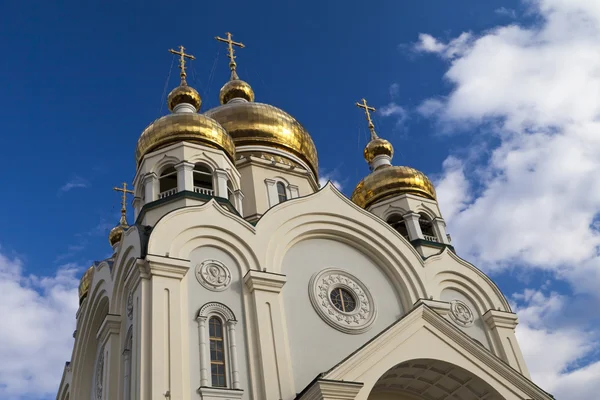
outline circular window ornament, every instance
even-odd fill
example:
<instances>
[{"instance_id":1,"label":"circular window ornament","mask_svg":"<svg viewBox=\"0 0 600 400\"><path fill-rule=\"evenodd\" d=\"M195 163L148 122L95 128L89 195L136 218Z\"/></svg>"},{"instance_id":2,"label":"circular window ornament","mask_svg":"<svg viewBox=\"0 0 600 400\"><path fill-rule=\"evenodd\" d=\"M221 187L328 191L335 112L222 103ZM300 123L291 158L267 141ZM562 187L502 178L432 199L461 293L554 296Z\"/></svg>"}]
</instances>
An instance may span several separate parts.
<instances>
[{"instance_id":1,"label":"circular window ornament","mask_svg":"<svg viewBox=\"0 0 600 400\"><path fill-rule=\"evenodd\" d=\"M467 327L472 325L474 321L474 315L468 305L463 302L459 300L452 300L450 303L450 315L455 322L463 327Z\"/></svg>"},{"instance_id":2,"label":"circular window ornament","mask_svg":"<svg viewBox=\"0 0 600 400\"><path fill-rule=\"evenodd\" d=\"M325 322L334 328L348 334L359 334L368 330L376 318L376 308L371 294L365 285L354 276L346 271L332 268L328 268L312 275L309 285L309 298L316 311Z\"/></svg>"},{"instance_id":3,"label":"circular window ornament","mask_svg":"<svg viewBox=\"0 0 600 400\"><path fill-rule=\"evenodd\" d=\"M228 268L222 263L216 260L206 260L196 266L195 271L196 278L201 285L210 290L215 291L221 291L226 289L231 282L231 274Z\"/></svg>"}]
</instances>

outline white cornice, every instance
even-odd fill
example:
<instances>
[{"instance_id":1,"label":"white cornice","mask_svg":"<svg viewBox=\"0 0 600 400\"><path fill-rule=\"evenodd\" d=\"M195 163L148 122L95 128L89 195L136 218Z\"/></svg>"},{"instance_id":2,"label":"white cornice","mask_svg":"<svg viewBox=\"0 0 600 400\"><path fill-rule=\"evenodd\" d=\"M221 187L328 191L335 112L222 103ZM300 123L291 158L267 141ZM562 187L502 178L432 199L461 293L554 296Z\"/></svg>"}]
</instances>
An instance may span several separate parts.
<instances>
[{"instance_id":1,"label":"white cornice","mask_svg":"<svg viewBox=\"0 0 600 400\"><path fill-rule=\"evenodd\" d=\"M148 254L146 258L149 268L149 272L151 276L158 276L177 279L182 279L189 269L190 260L185 260Z\"/></svg>"},{"instance_id":2,"label":"white cornice","mask_svg":"<svg viewBox=\"0 0 600 400\"><path fill-rule=\"evenodd\" d=\"M488 310L483 316L483 318L486 323L491 329L499 327L502 328L515 329L518 324L518 319L517 315L513 313L495 310Z\"/></svg>"},{"instance_id":3,"label":"white cornice","mask_svg":"<svg viewBox=\"0 0 600 400\"><path fill-rule=\"evenodd\" d=\"M258 271L254 270L250 270L244 277L244 282L250 291L251 292L256 290L279 293L283 287L286 282L286 276L284 275Z\"/></svg>"},{"instance_id":4,"label":"white cornice","mask_svg":"<svg viewBox=\"0 0 600 400\"><path fill-rule=\"evenodd\" d=\"M321 379L316 379L310 386L297 400L328 400L332 399L339 400L354 400L356 396L363 386L363 383L357 382L338 381Z\"/></svg>"},{"instance_id":5,"label":"white cornice","mask_svg":"<svg viewBox=\"0 0 600 400\"><path fill-rule=\"evenodd\" d=\"M103 345L105 344L111 334L117 334L120 332L121 322L121 316L113 314L107 314L97 334L97 338L100 344Z\"/></svg>"}]
</instances>

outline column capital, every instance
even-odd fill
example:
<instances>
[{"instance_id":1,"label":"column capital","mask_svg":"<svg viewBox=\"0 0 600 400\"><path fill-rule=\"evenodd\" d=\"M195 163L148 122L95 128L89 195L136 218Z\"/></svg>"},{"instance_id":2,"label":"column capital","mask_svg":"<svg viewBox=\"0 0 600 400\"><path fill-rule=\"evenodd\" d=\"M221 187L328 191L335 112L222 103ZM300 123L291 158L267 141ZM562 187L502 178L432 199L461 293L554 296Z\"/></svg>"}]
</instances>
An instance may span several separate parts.
<instances>
[{"instance_id":1,"label":"column capital","mask_svg":"<svg viewBox=\"0 0 600 400\"><path fill-rule=\"evenodd\" d=\"M96 336L99 342L103 345L108 340L111 335L115 334L119 334L121 325L121 316L113 314L107 314Z\"/></svg>"},{"instance_id":2,"label":"column capital","mask_svg":"<svg viewBox=\"0 0 600 400\"><path fill-rule=\"evenodd\" d=\"M518 324L518 316L514 313L489 309L483 316L484 320L490 329L498 327L502 328L515 329Z\"/></svg>"},{"instance_id":3,"label":"column capital","mask_svg":"<svg viewBox=\"0 0 600 400\"><path fill-rule=\"evenodd\" d=\"M420 214L416 213L411 211L407 213L402 216L405 220L415 220L416 218L417 222L420 217Z\"/></svg>"},{"instance_id":4,"label":"column capital","mask_svg":"<svg viewBox=\"0 0 600 400\"><path fill-rule=\"evenodd\" d=\"M155 255L147 255L146 259L148 262L148 268L150 275L177 279L181 280L185 275L189 269L190 260L176 259L178 258L163 257Z\"/></svg>"},{"instance_id":5,"label":"column capital","mask_svg":"<svg viewBox=\"0 0 600 400\"><path fill-rule=\"evenodd\" d=\"M301 400L354 400L359 391L361 390L364 384L360 382L343 381L339 381L323 379L317 379L296 399Z\"/></svg>"},{"instance_id":6,"label":"column capital","mask_svg":"<svg viewBox=\"0 0 600 400\"><path fill-rule=\"evenodd\" d=\"M277 182L276 180L267 178L264 180L267 185L270 186L274 186Z\"/></svg>"},{"instance_id":7,"label":"column capital","mask_svg":"<svg viewBox=\"0 0 600 400\"><path fill-rule=\"evenodd\" d=\"M158 178L157 174L153 172L149 172L144 175L142 179L144 183L151 180L158 179Z\"/></svg>"},{"instance_id":8,"label":"column capital","mask_svg":"<svg viewBox=\"0 0 600 400\"><path fill-rule=\"evenodd\" d=\"M185 161L182 161L177 164L173 165L176 170L184 169L185 170L193 170L196 164Z\"/></svg>"},{"instance_id":9,"label":"column capital","mask_svg":"<svg viewBox=\"0 0 600 400\"><path fill-rule=\"evenodd\" d=\"M244 282L250 291L253 292L256 290L271 292L280 293L287 279L285 275L253 270L250 270L244 277Z\"/></svg>"},{"instance_id":10,"label":"column capital","mask_svg":"<svg viewBox=\"0 0 600 400\"><path fill-rule=\"evenodd\" d=\"M217 176L218 177L225 178L229 177L227 175L227 172L223 169L215 169L214 172Z\"/></svg>"}]
</instances>

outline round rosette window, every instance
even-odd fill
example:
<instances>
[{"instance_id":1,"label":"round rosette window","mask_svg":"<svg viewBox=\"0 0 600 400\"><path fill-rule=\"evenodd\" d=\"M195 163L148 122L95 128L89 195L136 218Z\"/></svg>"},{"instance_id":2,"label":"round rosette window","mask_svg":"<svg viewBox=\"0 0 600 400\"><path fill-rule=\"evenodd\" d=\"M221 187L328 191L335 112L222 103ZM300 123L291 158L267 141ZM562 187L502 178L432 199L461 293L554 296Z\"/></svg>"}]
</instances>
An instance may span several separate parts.
<instances>
[{"instance_id":1,"label":"round rosette window","mask_svg":"<svg viewBox=\"0 0 600 400\"><path fill-rule=\"evenodd\" d=\"M329 268L313 274L309 284L309 295L311 303L321 318L328 324L336 329L349 334L359 334L368 330L376 318L376 310L373 298L367 287L357 278L348 272L340 269Z\"/></svg>"}]
</instances>

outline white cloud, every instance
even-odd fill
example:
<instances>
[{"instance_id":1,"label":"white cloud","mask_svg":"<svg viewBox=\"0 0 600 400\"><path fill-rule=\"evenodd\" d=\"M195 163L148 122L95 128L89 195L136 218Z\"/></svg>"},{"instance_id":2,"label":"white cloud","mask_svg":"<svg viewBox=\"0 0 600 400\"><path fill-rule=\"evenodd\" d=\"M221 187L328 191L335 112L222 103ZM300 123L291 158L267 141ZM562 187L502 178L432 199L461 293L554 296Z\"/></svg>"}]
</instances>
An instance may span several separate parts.
<instances>
[{"instance_id":1,"label":"white cloud","mask_svg":"<svg viewBox=\"0 0 600 400\"><path fill-rule=\"evenodd\" d=\"M577 364L597 346L597 337L581 328L557 325L557 318L562 313L567 312L568 298L554 293L546 295L539 291L527 289L523 294L514 296L525 305L516 307L520 322L517 328L517 337L533 379L536 383L559 399L587 399L596 398L600 388L600 360L583 367Z\"/></svg>"},{"instance_id":2,"label":"white cloud","mask_svg":"<svg viewBox=\"0 0 600 400\"><path fill-rule=\"evenodd\" d=\"M75 176L75 177L71 179L62 186L59 190L61 192L67 192L73 189L78 188L86 188L90 186L89 182L86 180L78 176Z\"/></svg>"},{"instance_id":3,"label":"white cloud","mask_svg":"<svg viewBox=\"0 0 600 400\"><path fill-rule=\"evenodd\" d=\"M395 118L396 122L395 124L396 128L402 129L409 117L408 111L403 107L399 105L394 102L391 102L385 106L378 109L378 114L384 117L391 117Z\"/></svg>"},{"instance_id":4,"label":"white cloud","mask_svg":"<svg viewBox=\"0 0 600 400\"><path fill-rule=\"evenodd\" d=\"M496 14L514 19L515 17L516 19L517 15L516 10L509 8L505 7L501 7L495 10L495 12Z\"/></svg>"},{"instance_id":5,"label":"white cloud","mask_svg":"<svg viewBox=\"0 0 600 400\"><path fill-rule=\"evenodd\" d=\"M319 174L319 187L323 187L330 181L338 190L342 191L343 189L343 184L338 180L337 179L338 174L336 170L332 170L334 171L320 171Z\"/></svg>"},{"instance_id":6,"label":"white cloud","mask_svg":"<svg viewBox=\"0 0 600 400\"><path fill-rule=\"evenodd\" d=\"M425 100L417 111L432 118L446 130L469 130L488 145L475 161L468 156L447 158L437 188L440 201L454 245L462 256L488 270L503 271L515 268L550 271L555 278L568 281L574 292L595 296L598 304L589 304L588 309L600 306L600 232L597 219L600 214L600 80L600 3L596 0L537 0L525 2L539 22L528 26L510 25L497 27L479 35L467 33L445 42L426 34L421 34L415 50L437 55L450 64L444 78L453 86L450 94ZM565 296L526 292L517 300L526 304L517 310L521 319L518 336L534 380L557 397L574 400L596 398L600 388L599 339L574 323L553 325L557 314L567 314Z\"/></svg>"},{"instance_id":7,"label":"white cloud","mask_svg":"<svg viewBox=\"0 0 600 400\"><path fill-rule=\"evenodd\" d=\"M389 89L389 93L391 98L394 99L398 97L400 91L400 87L398 83L394 83L390 85Z\"/></svg>"},{"instance_id":8,"label":"white cloud","mask_svg":"<svg viewBox=\"0 0 600 400\"><path fill-rule=\"evenodd\" d=\"M471 33L465 32L459 36L451 40L447 43L442 42L430 35L425 33L420 33L418 42L413 47L416 52L429 53L436 53L446 58L451 59L463 55L469 48L473 39Z\"/></svg>"},{"instance_id":9,"label":"white cloud","mask_svg":"<svg viewBox=\"0 0 600 400\"><path fill-rule=\"evenodd\" d=\"M4 322L0 334L0 398L7 399L39 398L56 395L63 368L71 352L73 343L72 333L75 328L75 314L77 310L77 291L78 281L74 276L78 269L73 265L66 265L58 269L54 276L27 275L19 258L10 258L0 252L0 313Z\"/></svg>"}]
</instances>

